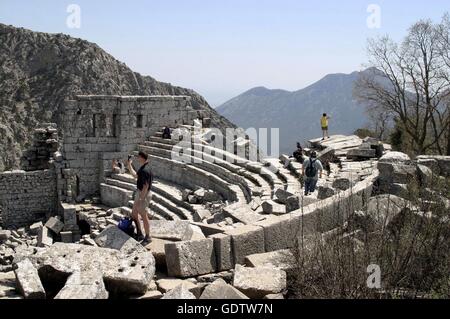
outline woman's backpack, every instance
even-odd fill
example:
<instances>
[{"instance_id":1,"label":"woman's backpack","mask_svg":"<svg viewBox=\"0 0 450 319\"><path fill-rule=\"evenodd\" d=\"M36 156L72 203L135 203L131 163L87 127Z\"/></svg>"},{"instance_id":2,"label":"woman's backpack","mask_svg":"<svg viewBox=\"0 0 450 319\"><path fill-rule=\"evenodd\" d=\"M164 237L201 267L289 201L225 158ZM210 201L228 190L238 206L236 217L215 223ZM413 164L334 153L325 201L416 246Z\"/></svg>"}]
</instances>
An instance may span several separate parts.
<instances>
[{"instance_id":1,"label":"woman's backpack","mask_svg":"<svg viewBox=\"0 0 450 319\"><path fill-rule=\"evenodd\" d=\"M132 237L133 237L134 233L134 229L133 220L129 217L125 217L120 220L118 224L118 228L124 232L128 235Z\"/></svg>"}]
</instances>

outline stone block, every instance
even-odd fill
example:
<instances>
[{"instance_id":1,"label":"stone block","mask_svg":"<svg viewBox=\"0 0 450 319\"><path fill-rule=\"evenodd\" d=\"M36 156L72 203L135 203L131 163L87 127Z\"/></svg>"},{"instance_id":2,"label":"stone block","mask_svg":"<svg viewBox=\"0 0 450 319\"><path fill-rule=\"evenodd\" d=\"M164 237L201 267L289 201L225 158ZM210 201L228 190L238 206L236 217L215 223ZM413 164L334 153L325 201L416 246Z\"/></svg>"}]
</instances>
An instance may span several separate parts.
<instances>
[{"instance_id":1,"label":"stone block","mask_svg":"<svg viewBox=\"0 0 450 319\"><path fill-rule=\"evenodd\" d=\"M189 289L186 284L183 283L171 290L162 297L161 299L176 299L181 300L196 299L195 295L190 292Z\"/></svg>"},{"instance_id":2,"label":"stone block","mask_svg":"<svg viewBox=\"0 0 450 319\"><path fill-rule=\"evenodd\" d=\"M76 225L77 223L77 219L76 210L75 206L71 205L63 204L63 208L64 224L69 225Z\"/></svg>"},{"instance_id":3,"label":"stone block","mask_svg":"<svg viewBox=\"0 0 450 319\"><path fill-rule=\"evenodd\" d=\"M267 214L281 215L286 213L286 206L277 203L272 200L267 200L262 203L262 208L264 213Z\"/></svg>"},{"instance_id":4,"label":"stone block","mask_svg":"<svg viewBox=\"0 0 450 319\"><path fill-rule=\"evenodd\" d=\"M184 284L189 291L197 297L195 298L199 298L201 294L201 290L199 286L196 284L188 280L186 280L175 278L164 278L156 281L156 283L158 287L158 290L162 292L162 293L166 293L182 284Z\"/></svg>"},{"instance_id":5,"label":"stone block","mask_svg":"<svg viewBox=\"0 0 450 319\"><path fill-rule=\"evenodd\" d=\"M38 271L42 272L42 277L51 280L58 280L61 274L70 275L78 271L89 272L97 271L101 273L106 286L112 291L123 294L143 294L146 292L155 272L155 260L153 256L150 252L133 251L128 253L118 250L84 245L60 243L58 242L45 249L41 249L24 256L17 256L13 262L19 262L24 258L29 258Z\"/></svg>"},{"instance_id":6,"label":"stone block","mask_svg":"<svg viewBox=\"0 0 450 319\"><path fill-rule=\"evenodd\" d=\"M281 188L279 188L275 190L274 194L281 203L286 204L287 199L290 197L296 195L288 191Z\"/></svg>"},{"instance_id":7,"label":"stone block","mask_svg":"<svg viewBox=\"0 0 450 319\"><path fill-rule=\"evenodd\" d=\"M156 265L160 267L164 267L166 266L165 245L166 244L171 243L171 241L161 239L157 238L152 238L152 242L145 247L148 250L152 253L155 258L156 262Z\"/></svg>"},{"instance_id":8,"label":"stone block","mask_svg":"<svg viewBox=\"0 0 450 319\"><path fill-rule=\"evenodd\" d=\"M286 271L292 269L296 266L296 259L293 253L290 249L284 249L282 250L274 251L265 253L257 254L250 255L245 258L245 265L252 267L269 266L274 268L278 268Z\"/></svg>"},{"instance_id":9,"label":"stone block","mask_svg":"<svg viewBox=\"0 0 450 319\"><path fill-rule=\"evenodd\" d=\"M247 296L232 286L228 284L223 280L219 278L205 288L199 299L249 299Z\"/></svg>"},{"instance_id":10,"label":"stone block","mask_svg":"<svg viewBox=\"0 0 450 319\"><path fill-rule=\"evenodd\" d=\"M59 220L59 219L55 217L52 217L46 222L45 227L46 227L51 230L56 234L58 234L62 231L64 227L64 223Z\"/></svg>"},{"instance_id":11,"label":"stone block","mask_svg":"<svg viewBox=\"0 0 450 319\"><path fill-rule=\"evenodd\" d=\"M38 232L37 243L38 247L42 247L51 246L53 243L53 237L49 230L46 226L41 226Z\"/></svg>"},{"instance_id":12,"label":"stone block","mask_svg":"<svg viewBox=\"0 0 450 319\"><path fill-rule=\"evenodd\" d=\"M208 237L213 239L214 243L214 247L216 258L217 271L221 271L228 270L234 268L234 263L232 251L231 239L231 235L219 234L215 234Z\"/></svg>"},{"instance_id":13,"label":"stone block","mask_svg":"<svg viewBox=\"0 0 450 319\"><path fill-rule=\"evenodd\" d=\"M29 231L31 235L38 235L40 228L43 227L43 223L42 222L38 222L33 224L29 227Z\"/></svg>"},{"instance_id":14,"label":"stone block","mask_svg":"<svg viewBox=\"0 0 450 319\"><path fill-rule=\"evenodd\" d=\"M24 298L29 299L46 299L46 294L44 288L42 284L37 270L29 259L24 259L16 264L16 268L14 272L16 276L18 286Z\"/></svg>"},{"instance_id":15,"label":"stone block","mask_svg":"<svg viewBox=\"0 0 450 319\"><path fill-rule=\"evenodd\" d=\"M11 236L11 231L7 230L0 230L0 241L7 241Z\"/></svg>"},{"instance_id":16,"label":"stone block","mask_svg":"<svg viewBox=\"0 0 450 319\"><path fill-rule=\"evenodd\" d=\"M262 227L250 225L246 225L235 229L231 230L225 232L226 235L230 235L232 238L231 243L232 247L233 257L234 263L239 264L244 264L245 257L252 254L265 252L264 234L264 230Z\"/></svg>"},{"instance_id":17,"label":"stone block","mask_svg":"<svg viewBox=\"0 0 450 319\"><path fill-rule=\"evenodd\" d=\"M76 272L70 275L65 285L59 292L54 299L76 299L80 300L103 299L108 299L109 294L105 287L102 275L99 271L93 271L89 272Z\"/></svg>"},{"instance_id":18,"label":"stone block","mask_svg":"<svg viewBox=\"0 0 450 319\"><path fill-rule=\"evenodd\" d=\"M165 244L166 263L169 276L184 277L190 277L215 272L216 270L216 259L214 251L213 239L202 239L204 240L188 241Z\"/></svg>"},{"instance_id":19,"label":"stone block","mask_svg":"<svg viewBox=\"0 0 450 319\"><path fill-rule=\"evenodd\" d=\"M71 231L65 231L60 233L61 239L62 242L65 243L72 243L73 241L73 235Z\"/></svg>"},{"instance_id":20,"label":"stone block","mask_svg":"<svg viewBox=\"0 0 450 319\"><path fill-rule=\"evenodd\" d=\"M109 226L98 235L95 239L95 243L100 247L104 248L108 248L118 250L124 253L142 252L146 250L141 244L131 237L115 226Z\"/></svg>"},{"instance_id":21,"label":"stone block","mask_svg":"<svg viewBox=\"0 0 450 319\"><path fill-rule=\"evenodd\" d=\"M238 289L249 297L252 298L260 299L269 294L274 294L279 293L285 290L287 284L285 271L271 267L264 266L252 268L247 268L240 265L236 265L233 282L233 286Z\"/></svg>"},{"instance_id":22,"label":"stone block","mask_svg":"<svg viewBox=\"0 0 450 319\"><path fill-rule=\"evenodd\" d=\"M150 233L152 237L156 238L169 240L176 241L185 241L191 239L193 234L193 230L188 221L176 220L178 221L153 220L150 224Z\"/></svg>"}]
</instances>

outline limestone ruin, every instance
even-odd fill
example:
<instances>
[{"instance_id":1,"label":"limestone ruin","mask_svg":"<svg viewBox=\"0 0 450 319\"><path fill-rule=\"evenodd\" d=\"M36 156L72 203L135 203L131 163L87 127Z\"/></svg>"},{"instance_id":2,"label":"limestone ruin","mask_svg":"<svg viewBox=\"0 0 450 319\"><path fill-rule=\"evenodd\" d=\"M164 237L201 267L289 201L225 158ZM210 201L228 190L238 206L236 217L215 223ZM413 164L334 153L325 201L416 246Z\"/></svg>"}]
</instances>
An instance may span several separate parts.
<instances>
[{"instance_id":1,"label":"limestone ruin","mask_svg":"<svg viewBox=\"0 0 450 319\"><path fill-rule=\"evenodd\" d=\"M370 138L363 140L355 136L333 136L324 142L320 139L310 141L310 150L317 150L323 163L329 165L329 172L319 182L317 192L305 198L300 181L302 165L286 154L276 158L262 158L247 136L233 136L225 140L215 139L219 133L210 126L209 119L189 106L189 96L78 96L75 100L66 102L59 132L53 124L44 124L35 133L36 141L22 160L23 170L0 173L0 298L104 299L109 298L172 299L211 299L284 298L287 293L287 278L294 262L292 251L299 238L318 233L328 234L347 221L348 207L355 211L371 205L372 196L395 195L401 200L410 176L418 177L425 186L433 175L450 177L450 157L423 156L411 160L406 154L391 151L389 146ZM148 153L152 171L156 179L152 187L153 198L150 205L152 241L146 248L116 227L119 220L131 213L135 181L130 174L116 174L111 168L112 159L124 160L139 151ZM162 139L163 126L172 127L172 139ZM373 228L385 222L373 218ZM443 198L444 204L449 205L448 199Z\"/></svg>"}]
</instances>

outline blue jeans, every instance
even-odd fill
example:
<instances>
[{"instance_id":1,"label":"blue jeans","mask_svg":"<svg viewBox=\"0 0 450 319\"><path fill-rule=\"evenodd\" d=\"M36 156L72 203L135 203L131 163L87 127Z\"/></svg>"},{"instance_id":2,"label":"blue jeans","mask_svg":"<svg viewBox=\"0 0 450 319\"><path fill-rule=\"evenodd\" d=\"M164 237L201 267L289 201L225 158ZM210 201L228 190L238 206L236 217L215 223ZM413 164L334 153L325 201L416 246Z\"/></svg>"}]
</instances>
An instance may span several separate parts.
<instances>
[{"instance_id":1,"label":"blue jeans","mask_svg":"<svg viewBox=\"0 0 450 319\"><path fill-rule=\"evenodd\" d=\"M305 195L306 195L315 191L316 185L318 181L318 180L314 178L309 178L308 176L305 180Z\"/></svg>"}]
</instances>

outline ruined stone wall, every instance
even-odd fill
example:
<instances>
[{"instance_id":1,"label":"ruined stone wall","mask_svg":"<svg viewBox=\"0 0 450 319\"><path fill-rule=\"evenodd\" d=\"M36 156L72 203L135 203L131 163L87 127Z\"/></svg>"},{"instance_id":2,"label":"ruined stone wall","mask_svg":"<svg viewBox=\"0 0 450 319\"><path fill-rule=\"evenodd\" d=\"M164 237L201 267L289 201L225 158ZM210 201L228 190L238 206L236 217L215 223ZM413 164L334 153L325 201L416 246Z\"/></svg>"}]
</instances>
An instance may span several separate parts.
<instances>
[{"instance_id":1,"label":"ruined stone wall","mask_svg":"<svg viewBox=\"0 0 450 319\"><path fill-rule=\"evenodd\" d=\"M202 116L199 112L192 109L189 104L190 96L141 96L137 97L127 96L79 96L74 100L66 101L62 115L63 154L69 168L73 171L77 186L74 196L94 194L99 192L99 184L102 180L105 169L110 168L112 158L127 159L127 155L136 150L137 145L143 142L156 132L166 125L173 127L184 124L191 124L194 119Z\"/></svg>"},{"instance_id":2,"label":"ruined stone wall","mask_svg":"<svg viewBox=\"0 0 450 319\"><path fill-rule=\"evenodd\" d=\"M3 226L8 227L20 227L25 226L40 220L44 220L50 216L56 213L58 199L56 181L56 174L54 169L48 169L30 172L16 171L4 172L0 174L0 208Z\"/></svg>"}]
</instances>

